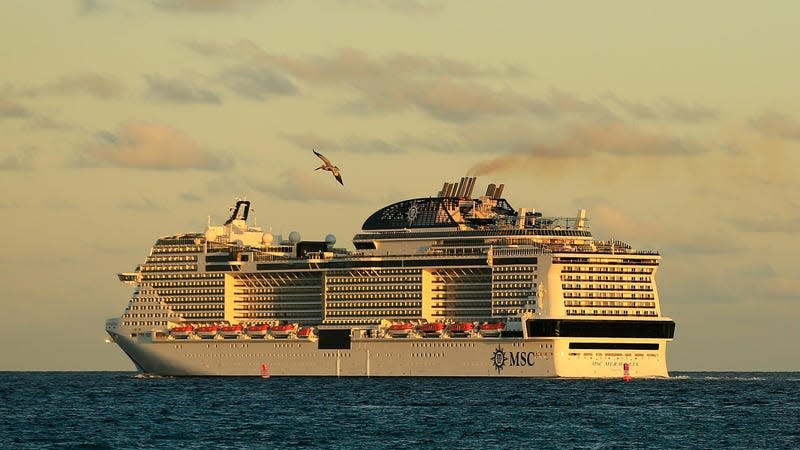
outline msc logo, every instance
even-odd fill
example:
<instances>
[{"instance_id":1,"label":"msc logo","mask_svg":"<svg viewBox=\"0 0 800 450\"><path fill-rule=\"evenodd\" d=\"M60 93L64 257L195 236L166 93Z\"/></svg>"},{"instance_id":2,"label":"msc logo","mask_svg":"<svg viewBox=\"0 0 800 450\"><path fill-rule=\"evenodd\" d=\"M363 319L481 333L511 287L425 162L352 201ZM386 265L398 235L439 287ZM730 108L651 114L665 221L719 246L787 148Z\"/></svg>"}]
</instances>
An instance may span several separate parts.
<instances>
[{"instance_id":1,"label":"msc logo","mask_svg":"<svg viewBox=\"0 0 800 450\"><path fill-rule=\"evenodd\" d=\"M490 359L494 368L500 373L506 365L522 367L527 366L533 366L535 363L535 352L509 352L506 354L502 347L498 346L494 351Z\"/></svg>"},{"instance_id":2,"label":"msc logo","mask_svg":"<svg viewBox=\"0 0 800 450\"><path fill-rule=\"evenodd\" d=\"M499 345L492 355L491 360L494 367L499 374L504 367L508 359L507 358L503 349Z\"/></svg>"}]
</instances>

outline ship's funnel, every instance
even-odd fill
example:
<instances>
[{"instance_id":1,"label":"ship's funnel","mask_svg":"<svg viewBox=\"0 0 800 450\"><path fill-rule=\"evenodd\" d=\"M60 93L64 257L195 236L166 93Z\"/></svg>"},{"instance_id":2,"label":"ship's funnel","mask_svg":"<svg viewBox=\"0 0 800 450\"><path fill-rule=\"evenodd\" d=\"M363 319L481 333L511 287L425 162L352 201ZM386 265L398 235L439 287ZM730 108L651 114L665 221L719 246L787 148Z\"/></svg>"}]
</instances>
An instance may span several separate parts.
<instances>
[{"instance_id":1,"label":"ship's funnel","mask_svg":"<svg viewBox=\"0 0 800 450\"><path fill-rule=\"evenodd\" d=\"M495 188L496 190L496 185L492 183L488 185L485 196L490 198L494 198Z\"/></svg>"},{"instance_id":2,"label":"ship's funnel","mask_svg":"<svg viewBox=\"0 0 800 450\"><path fill-rule=\"evenodd\" d=\"M444 182L443 186L439 193L438 192L437 197L445 197L446 191L448 186L448 182Z\"/></svg>"},{"instance_id":3,"label":"ship's funnel","mask_svg":"<svg viewBox=\"0 0 800 450\"><path fill-rule=\"evenodd\" d=\"M466 177L462 177L458 185L458 188L455 196L459 198L463 197L466 187L467 182L466 181Z\"/></svg>"},{"instance_id":4,"label":"ship's funnel","mask_svg":"<svg viewBox=\"0 0 800 450\"><path fill-rule=\"evenodd\" d=\"M471 177L467 179L467 186L464 193L464 197L468 198L472 198L472 195L476 179L475 177Z\"/></svg>"},{"instance_id":5,"label":"ship's funnel","mask_svg":"<svg viewBox=\"0 0 800 450\"><path fill-rule=\"evenodd\" d=\"M503 188L504 190L504 184L500 184L495 190L493 198L498 199L502 198Z\"/></svg>"}]
</instances>

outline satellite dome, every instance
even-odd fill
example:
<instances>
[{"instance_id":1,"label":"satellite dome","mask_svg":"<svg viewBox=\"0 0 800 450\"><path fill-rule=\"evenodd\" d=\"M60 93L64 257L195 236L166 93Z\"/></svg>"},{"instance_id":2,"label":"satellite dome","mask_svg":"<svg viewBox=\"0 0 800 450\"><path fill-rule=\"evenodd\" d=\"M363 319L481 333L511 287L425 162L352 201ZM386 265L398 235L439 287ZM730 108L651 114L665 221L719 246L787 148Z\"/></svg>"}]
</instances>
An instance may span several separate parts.
<instances>
[{"instance_id":1,"label":"satellite dome","mask_svg":"<svg viewBox=\"0 0 800 450\"><path fill-rule=\"evenodd\" d=\"M274 237L271 233L263 233L262 238L262 243L266 245L270 245L273 241Z\"/></svg>"},{"instance_id":2,"label":"satellite dome","mask_svg":"<svg viewBox=\"0 0 800 450\"><path fill-rule=\"evenodd\" d=\"M209 228L204 234L206 241L213 241L217 238L217 234L216 231Z\"/></svg>"},{"instance_id":3,"label":"satellite dome","mask_svg":"<svg viewBox=\"0 0 800 450\"><path fill-rule=\"evenodd\" d=\"M296 244L297 243L301 240L301 236L299 232L295 231L292 231L289 235L289 240L292 244Z\"/></svg>"},{"instance_id":4,"label":"satellite dome","mask_svg":"<svg viewBox=\"0 0 800 450\"><path fill-rule=\"evenodd\" d=\"M335 244L336 243L336 239L335 235L331 234L329 234L325 237L325 241L327 245L331 246Z\"/></svg>"}]
</instances>

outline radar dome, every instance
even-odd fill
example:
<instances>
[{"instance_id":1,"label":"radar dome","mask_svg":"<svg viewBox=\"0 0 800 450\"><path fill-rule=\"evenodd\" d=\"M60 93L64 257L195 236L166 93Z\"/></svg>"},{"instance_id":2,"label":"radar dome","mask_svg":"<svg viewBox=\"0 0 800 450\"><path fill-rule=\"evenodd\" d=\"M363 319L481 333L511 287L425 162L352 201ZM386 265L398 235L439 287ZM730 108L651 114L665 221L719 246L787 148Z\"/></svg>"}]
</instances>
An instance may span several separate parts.
<instances>
[{"instance_id":1,"label":"radar dome","mask_svg":"<svg viewBox=\"0 0 800 450\"><path fill-rule=\"evenodd\" d=\"M289 235L289 240L292 244L296 244L297 243L301 240L301 236L299 232L295 231L292 231Z\"/></svg>"},{"instance_id":2,"label":"radar dome","mask_svg":"<svg viewBox=\"0 0 800 450\"><path fill-rule=\"evenodd\" d=\"M335 244L336 243L336 239L335 235L331 234L329 234L325 237L325 241L327 245L331 246Z\"/></svg>"},{"instance_id":3,"label":"radar dome","mask_svg":"<svg viewBox=\"0 0 800 450\"><path fill-rule=\"evenodd\" d=\"M206 240L209 241L213 241L217 238L217 234L215 230L209 229L204 233L204 235Z\"/></svg>"},{"instance_id":4,"label":"radar dome","mask_svg":"<svg viewBox=\"0 0 800 450\"><path fill-rule=\"evenodd\" d=\"M266 245L271 245L272 241L273 243L274 236L270 233L264 233L262 236L262 243Z\"/></svg>"}]
</instances>

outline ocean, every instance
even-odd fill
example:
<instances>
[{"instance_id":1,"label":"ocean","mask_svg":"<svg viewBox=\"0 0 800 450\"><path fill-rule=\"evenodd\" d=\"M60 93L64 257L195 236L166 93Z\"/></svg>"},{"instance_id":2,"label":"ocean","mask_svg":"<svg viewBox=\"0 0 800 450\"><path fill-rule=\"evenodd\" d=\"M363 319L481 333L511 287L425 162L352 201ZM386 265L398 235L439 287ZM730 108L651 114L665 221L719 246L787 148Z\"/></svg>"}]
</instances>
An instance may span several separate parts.
<instances>
[{"instance_id":1,"label":"ocean","mask_svg":"<svg viewBox=\"0 0 800 450\"><path fill-rule=\"evenodd\" d=\"M800 373L704 372L672 373L670 379L599 380L448 378L152 378L124 372L1 372L0 377L0 448L109 449L149 448L268 449L301 448L362 449L437 449L686 448L711 449L800 448Z\"/></svg>"}]
</instances>

